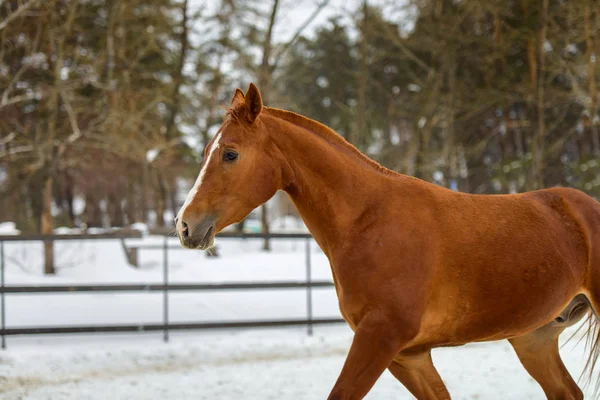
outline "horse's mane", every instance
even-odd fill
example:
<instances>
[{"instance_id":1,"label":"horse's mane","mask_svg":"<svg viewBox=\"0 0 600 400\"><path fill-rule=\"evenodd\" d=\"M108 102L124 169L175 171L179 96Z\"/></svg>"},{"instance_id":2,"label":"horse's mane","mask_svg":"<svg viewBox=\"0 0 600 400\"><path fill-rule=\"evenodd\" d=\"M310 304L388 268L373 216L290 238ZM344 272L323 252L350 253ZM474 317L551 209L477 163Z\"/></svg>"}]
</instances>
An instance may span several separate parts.
<instances>
[{"instance_id":1,"label":"horse's mane","mask_svg":"<svg viewBox=\"0 0 600 400\"><path fill-rule=\"evenodd\" d=\"M359 150L351 144L343 137L332 129L321 123L294 112L275 108L263 107L262 112L274 117L282 119L297 126L315 133L323 138L330 143L338 145L344 148L364 162L378 171L387 175L401 175L396 172L386 168L377 162L371 159L365 155Z\"/></svg>"}]
</instances>

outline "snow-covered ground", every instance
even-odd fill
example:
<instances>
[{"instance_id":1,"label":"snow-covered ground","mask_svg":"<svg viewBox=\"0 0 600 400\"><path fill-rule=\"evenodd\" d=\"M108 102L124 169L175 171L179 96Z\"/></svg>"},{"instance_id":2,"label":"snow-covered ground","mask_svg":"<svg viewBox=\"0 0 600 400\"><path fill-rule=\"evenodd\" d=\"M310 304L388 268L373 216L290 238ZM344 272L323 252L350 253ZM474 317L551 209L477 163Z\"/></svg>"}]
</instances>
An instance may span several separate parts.
<instances>
[{"instance_id":1,"label":"snow-covered ground","mask_svg":"<svg viewBox=\"0 0 600 400\"><path fill-rule=\"evenodd\" d=\"M226 330L172 333L170 343L161 343L161 333L8 337L8 350L0 352L0 399L282 399L324 399L337 378L353 335L344 324L316 327L314 337L307 337L305 328L278 328L258 330ZM55 277L41 277L41 243L6 243L7 267L7 284L103 283L157 283L162 281L162 254L160 250L142 250L139 270L128 266L119 243L114 240L89 242L63 242L56 245L58 273ZM161 322L162 294L77 294L9 295L6 302L8 327L41 325L118 324ZM274 249L269 255L260 251L260 240L217 240L222 257L214 259L192 251L169 251L171 282L215 282L285 280L303 280L305 276L304 242L273 241ZM506 341L434 350L434 360L455 399L544 399L543 392L524 371ZM171 321L210 321L243 319L296 318L305 316L305 292L301 290L255 292L175 293L170 294ZM389 374L384 373L367 399L411 399L409 393ZM334 289L314 289L315 315L321 317L339 316ZM584 346L573 341L561 350L565 363L574 376L578 376L584 364ZM312 244L313 279L332 279L325 256ZM151 237L129 242L162 243L162 238Z\"/></svg>"},{"instance_id":2,"label":"snow-covered ground","mask_svg":"<svg viewBox=\"0 0 600 400\"><path fill-rule=\"evenodd\" d=\"M175 334L169 344L163 344L157 334L76 337L72 336L11 339L10 350L0 353L0 398L5 399L280 399L325 399L341 368L351 340L351 330L341 325L327 327L317 327L314 336L309 338L301 328L243 331L195 332ZM524 371L507 341L438 349L433 352L434 360L454 399L545 399L543 392ZM366 399L411 399L410 394L386 371ZM582 347L569 344L561 350L567 367L575 374L580 373L583 357Z\"/></svg>"}]
</instances>

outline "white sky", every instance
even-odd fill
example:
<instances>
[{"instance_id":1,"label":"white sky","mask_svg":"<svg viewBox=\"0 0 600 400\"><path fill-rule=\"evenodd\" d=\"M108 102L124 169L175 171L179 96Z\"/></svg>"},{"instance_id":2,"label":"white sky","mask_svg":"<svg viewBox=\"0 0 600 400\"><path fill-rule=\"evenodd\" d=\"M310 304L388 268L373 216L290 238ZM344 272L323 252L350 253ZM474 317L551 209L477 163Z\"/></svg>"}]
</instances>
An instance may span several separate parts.
<instances>
[{"instance_id":1,"label":"white sky","mask_svg":"<svg viewBox=\"0 0 600 400\"><path fill-rule=\"evenodd\" d=\"M322 0L280 0L280 7L274 34L276 42L286 42L315 10ZM315 32L316 28L326 23L330 17L340 15L344 18L350 19L355 14L362 3L362 0L329 0L329 3L319 14L303 32L303 35L310 36ZM405 14L405 10L402 5L406 1L390 0L368 0L369 5L384 7L386 17L393 19L397 21L401 20ZM189 7L193 10L197 10L201 8L205 8L210 12L214 12L215 8L219 6L220 0L190 0ZM267 15L272 5L272 0L264 0L265 15ZM259 21L267 23L266 16L264 21Z\"/></svg>"}]
</instances>

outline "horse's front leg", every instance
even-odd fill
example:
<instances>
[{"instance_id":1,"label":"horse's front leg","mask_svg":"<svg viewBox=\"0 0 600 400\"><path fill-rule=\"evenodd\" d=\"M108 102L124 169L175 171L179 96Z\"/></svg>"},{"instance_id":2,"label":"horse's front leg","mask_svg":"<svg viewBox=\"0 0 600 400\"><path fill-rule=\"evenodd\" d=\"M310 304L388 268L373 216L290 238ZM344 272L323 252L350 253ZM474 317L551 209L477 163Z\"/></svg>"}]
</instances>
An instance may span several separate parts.
<instances>
[{"instance_id":1,"label":"horse's front leg","mask_svg":"<svg viewBox=\"0 0 600 400\"><path fill-rule=\"evenodd\" d=\"M390 320L382 311L372 311L364 316L356 328L354 338L348 355L340 375L327 400L358 400L363 398L369 391L394 358L407 342L415 336L417 329L408 326L399 328L397 323Z\"/></svg>"}]
</instances>

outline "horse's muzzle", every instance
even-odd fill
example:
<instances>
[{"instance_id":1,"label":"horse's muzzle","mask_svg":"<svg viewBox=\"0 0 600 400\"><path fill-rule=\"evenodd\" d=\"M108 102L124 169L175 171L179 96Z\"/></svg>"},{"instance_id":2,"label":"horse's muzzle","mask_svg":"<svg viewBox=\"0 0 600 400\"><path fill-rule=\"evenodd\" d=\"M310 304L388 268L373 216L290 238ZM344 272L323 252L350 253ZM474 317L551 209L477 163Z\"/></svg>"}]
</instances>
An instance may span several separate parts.
<instances>
[{"instance_id":1,"label":"horse's muzzle","mask_svg":"<svg viewBox=\"0 0 600 400\"><path fill-rule=\"evenodd\" d=\"M206 250L212 246L214 242L215 230L215 217L211 216L206 216L202 218L197 218L186 216L176 219L177 231L181 243L185 248Z\"/></svg>"}]
</instances>

